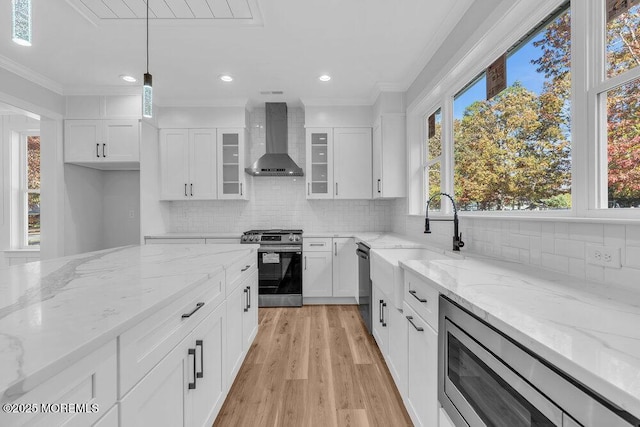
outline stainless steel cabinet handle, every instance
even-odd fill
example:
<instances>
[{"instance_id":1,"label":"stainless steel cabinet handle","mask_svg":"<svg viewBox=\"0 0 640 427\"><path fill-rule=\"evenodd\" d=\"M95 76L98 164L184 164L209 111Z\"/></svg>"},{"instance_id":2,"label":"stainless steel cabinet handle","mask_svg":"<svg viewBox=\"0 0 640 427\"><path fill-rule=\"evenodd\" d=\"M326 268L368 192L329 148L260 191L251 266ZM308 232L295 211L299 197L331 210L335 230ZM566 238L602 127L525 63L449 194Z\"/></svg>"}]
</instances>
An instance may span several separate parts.
<instances>
[{"instance_id":1,"label":"stainless steel cabinet handle","mask_svg":"<svg viewBox=\"0 0 640 427\"><path fill-rule=\"evenodd\" d=\"M424 328L416 326L414 322L413 321L413 317L411 316L406 316L407 319L416 330L420 332L424 331Z\"/></svg>"},{"instance_id":2,"label":"stainless steel cabinet handle","mask_svg":"<svg viewBox=\"0 0 640 427\"><path fill-rule=\"evenodd\" d=\"M248 299L248 309L252 308L251 307L251 288L252 287L248 286L245 288L247 289Z\"/></svg>"},{"instance_id":3,"label":"stainless steel cabinet handle","mask_svg":"<svg viewBox=\"0 0 640 427\"><path fill-rule=\"evenodd\" d=\"M188 350L188 354L189 356L193 355L193 382L189 382L188 385L188 389L196 389L196 380L197 376L196 369L196 352L195 348L193 349L189 348Z\"/></svg>"},{"instance_id":4,"label":"stainless steel cabinet handle","mask_svg":"<svg viewBox=\"0 0 640 427\"><path fill-rule=\"evenodd\" d=\"M187 185L186 182L184 185L185 187L184 194L186 198L188 196L187 191Z\"/></svg>"},{"instance_id":5,"label":"stainless steel cabinet handle","mask_svg":"<svg viewBox=\"0 0 640 427\"><path fill-rule=\"evenodd\" d=\"M193 185L191 182L190 187L190 195L193 196Z\"/></svg>"},{"instance_id":6,"label":"stainless steel cabinet handle","mask_svg":"<svg viewBox=\"0 0 640 427\"><path fill-rule=\"evenodd\" d=\"M105 149L106 145L107 144L103 143L102 152L103 157L107 158L105 157L107 157L105 153Z\"/></svg>"},{"instance_id":7,"label":"stainless steel cabinet handle","mask_svg":"<svg viewBox=\"0 0 640 427\"><path fill-rule=\"evenodd\" d=\"M241 268L241 272L243 272L249 269L250 267L250 265L246 265L242 270Z\"/></svg>"},{"instance_id":8,"label":"stainless steel cabinet handle","mask_svg":"<svg viewBox=\"0 0 640 427\"><path fill-rule=\"evenodd\" d=\"M334 242L334 255L337 256L337 242Z\"/></svg>"},{"instance_id":9,"label":"stainless steel cabinet handle","mask_svg":"<svg viewBox=\"0 0 640 427\"><path fill-rule=\"evenodd\" d=\"M381 181L379 178L377 181L377 192L380 193L381 193Z\"/></svg>"},{"instance_id":10,"label":"stainless steel cabinet handle","mask_svg":"<svg viewBox=\"0 0 640 427\"><path fill-rule=\"evenodd\" d=\"M100 157L99 152L99 145L101 144L97 143L96 146L96 157L100 158L98 157Z\"/></svg>"},{"instance_id":11,"label":"stainless steel cabinet handle","mask_svg":"<svg viewBox=\"0 0 640 427\"><path fill-rule=\"evenodd\" d=\"M245 307L243 309L244 312L248 312L249 307L248 298L248 290L246 287L243 291L245 295Z\"/></svg>"},{"instance_id":12,"label":"stainless steel cabinet handle","mask_svg":"<svg viewBox=\"0 0 640 427\"><path fill-rule=\"evenodd\" d=\"M304 270L307 270L307 256L304 257L305 265Z\"/></svg>"},{"instance_id":13,"label":"stainless steel cabinet handle","mask_svg":"<svg viewBox=\"0 0 640 427\"><path fill-rule=\"evenodd\" d=\"M199 302L195 305L197 306L189 313L182 314L181 318L188 318L190 317L205 305L205 303L203 302Z\"/></svg>"},{"instance_id":14,"label":"stainless steel cabinet handle","mask_svg":"<svg viewBox=\"0 0 640 427\"><path fill-rule=\"evenodd\" d=\"M409 293L415 298L422 303L427 303L427 299L422 298L418 297L415 290L409 290Z\"/></svg>"},{"instance_id":15,"label":"stainless steel cabinet handle","mask_svg":"<svg viewBox=\"0 0 640 427\"><path fill-rule=\"evenodd\" d=\"M383 317L382 308L383 300L379 300L379 323L382 323L383 321Z\"/></svg>"},{"instance_id":16,"label":"stainless steel cabinet handle","mask_svg":"<svg viewBox=\"0 0 640 427\"><path fill-rule=\"evenodd\" d=\"M323 243L310 243L310 246L325 246L325 244Z\"/></svg>"},{"instance_id":17,"label":"stainless steel cabinet handle","mask_svg":"<svg viewBox=\"0 0 640 427\"><path fill-rule=\"evenodd\" d=\"M336 181L335 186L335 194L337 197L338 193L338 184Z\"/></svg>"},{"instance_id":18,"label":"stainless steel cabinet handle","mask_svg":"<svg viewBox=\"0 0 640 427\"><path fill-rule=\"evenodd\" d=\"M308 183L308 195L310 195L310 183Z\"/></svg>"},{"instance_id":19,"label":"stainless steel cabinet handle","mask_svg":"<svg viewBox=\"0 0 640 427\"><path fill-rule=\"evenodd\" d=\"M199 371L196 375L197 378L203 378L203 363L204 365L203 358L203 340L196 340L196 347L200 346L200 362L201 360L200 367L200 373Z\"/></svg>"},{"instance_id":20,"label":"stainless steel cabinet handle","mask_svg":"<svg viewBox=\"0 0 640 427\"><path fill-rule=\"evenodd\" d=\"M240 183L240 194L242 197L243 193L243 185L244 184Z\"/></svg>"}]
</instances>

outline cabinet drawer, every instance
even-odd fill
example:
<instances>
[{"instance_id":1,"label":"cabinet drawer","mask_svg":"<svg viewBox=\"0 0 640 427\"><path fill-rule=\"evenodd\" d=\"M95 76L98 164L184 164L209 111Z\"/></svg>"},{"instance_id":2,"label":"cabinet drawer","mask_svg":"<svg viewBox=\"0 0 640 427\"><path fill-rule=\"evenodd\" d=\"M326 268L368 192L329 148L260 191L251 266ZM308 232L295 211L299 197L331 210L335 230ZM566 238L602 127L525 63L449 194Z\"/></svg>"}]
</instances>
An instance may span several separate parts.
<instances>
[{"instance_id":1,"label":"cabinet drawer","mask_svg":"<svg viewBox=\"0 0 640 427\"><path fill-rule=\"evenodd\" d=\"M303 252L320 252L331 251L332 245L332 238L304 238L303 243Z\"/></svg>"},{"instance_id":2,"label":"cabinet drawer","mask_svg":"<svg viewBox=\"0 0 640 427\"><path fill-rule=\"evenodd\" d=\"M185 337L192 331L195 326L218 306L225 299L225 290L224 273L221 272L179 298L173 303L148 317L134 327L123 333L119 338L120 352L120 398L124 395ZM188 318L182 316L191 314Z\"/></svg>"},{"instance_id":3,"label":"cabinet drawer","mask_svg":"<svg viewBox=\"0 0 640 427\"><path fill-rule=\"evenodd\" d=\"M257 256L255 251L225 269L226 284L227 283L226 295L228 296L243 282L250 276L257 267Z\"/></svg>"},{"instance_id":4,"label":"cabinet drawer","mask_svg":"<svg viewBox=\"0 0 640 427\"><path fill-rule=\"evenodd\" d=\"M22 395L14 401L7 400L7 396L3 396L2 403L31 406L36 405L37 413L12 413L0 412L0 425L8 427L13 426L56 426L63 425L68 427L93 425L105 412L115 404L117 396L117 348L115 339L105 345L39 385L34 389ZM63 409L62 404L77 404L76 411Z\"/></svg>"},{"instance_id":5,"label":"cabinet drawer","mask_svg":"<svg viewBox=\"0 0 640 427\"><path fill-rule=\"evenodd\" d=\"M404 299L416 312L420 316L436 331L438 330L438 298L439 294L437 290L432 287L423 279L410 272L405 270L404 289Z\"/></svg>"}]
</instances>

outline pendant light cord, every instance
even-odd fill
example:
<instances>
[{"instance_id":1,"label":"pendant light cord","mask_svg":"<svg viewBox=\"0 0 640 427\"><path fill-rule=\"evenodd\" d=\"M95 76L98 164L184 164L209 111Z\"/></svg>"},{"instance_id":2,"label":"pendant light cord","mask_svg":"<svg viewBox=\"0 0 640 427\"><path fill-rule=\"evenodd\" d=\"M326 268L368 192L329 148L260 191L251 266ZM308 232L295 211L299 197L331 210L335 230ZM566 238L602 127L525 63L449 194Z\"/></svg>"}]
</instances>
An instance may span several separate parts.
<instances>
[{"instance_id":1,"label":"pendant light cord","mask_svg":"<svg viewBox=\"0 0 640 427\"><path fill-rule=\"evenodd\" d=\"M151 0L147 0L146 3L147 8L146 15L146 55L147 75L149 71L149 1Z\"/></svg>"}]
</instances>

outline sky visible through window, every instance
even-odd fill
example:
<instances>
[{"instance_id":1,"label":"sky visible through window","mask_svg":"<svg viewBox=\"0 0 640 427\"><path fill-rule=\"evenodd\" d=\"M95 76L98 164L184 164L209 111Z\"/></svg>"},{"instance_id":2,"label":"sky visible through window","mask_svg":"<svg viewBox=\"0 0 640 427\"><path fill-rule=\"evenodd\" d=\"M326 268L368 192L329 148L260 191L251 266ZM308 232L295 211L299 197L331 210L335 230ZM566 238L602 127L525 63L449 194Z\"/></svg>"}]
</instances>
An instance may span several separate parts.
<instances>
[{"instance_id":1,"label":"sky visible through window","mask_svg":"<svg viewBox=\"0 0 640 427\"><path fill-rule=\"evenodd\" d=\"M521 83L523 87L539 95L542 91L545 78L544 73L536 72L537 66L531 61L538 58L542 55L542 48L533 46L533 42L540 37L535 37L511 54L507 59L507 85L510 86L517 81ZM457 98L454 104L454 119L461 119L466 108L474 102L486 99L486 80L484 76Z\"/></svg>"}]
</instances>

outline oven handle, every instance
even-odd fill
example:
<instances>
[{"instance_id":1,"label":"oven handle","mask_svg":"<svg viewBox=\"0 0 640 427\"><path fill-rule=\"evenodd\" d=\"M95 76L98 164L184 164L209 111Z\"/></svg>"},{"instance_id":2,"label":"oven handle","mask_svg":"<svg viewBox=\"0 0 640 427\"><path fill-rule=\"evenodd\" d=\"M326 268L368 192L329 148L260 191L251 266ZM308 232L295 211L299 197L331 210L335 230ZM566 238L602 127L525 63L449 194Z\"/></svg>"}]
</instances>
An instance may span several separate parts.
<instances>
[{"instance_id":1,"label":"oven handle","mask_svg":"<svg viewBox=\"0 0 640 427\"><path fill-rule=\"evenodd\" d=\"M300 246L281 246L277 247L261 247L258 249L258 253L273 253L278 252L301 253L302 251L302 247Z\"/></svg>"}]
</instances>

